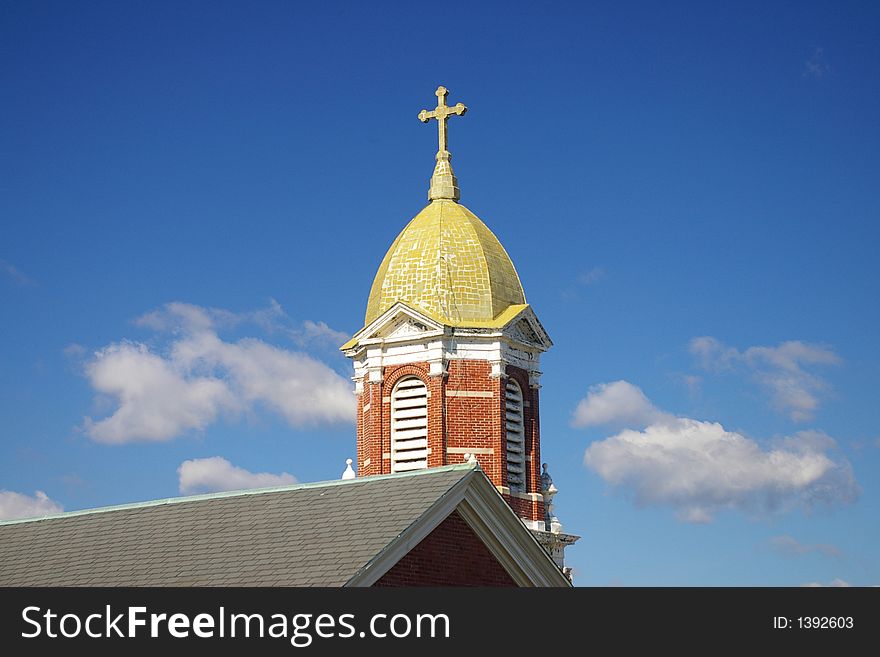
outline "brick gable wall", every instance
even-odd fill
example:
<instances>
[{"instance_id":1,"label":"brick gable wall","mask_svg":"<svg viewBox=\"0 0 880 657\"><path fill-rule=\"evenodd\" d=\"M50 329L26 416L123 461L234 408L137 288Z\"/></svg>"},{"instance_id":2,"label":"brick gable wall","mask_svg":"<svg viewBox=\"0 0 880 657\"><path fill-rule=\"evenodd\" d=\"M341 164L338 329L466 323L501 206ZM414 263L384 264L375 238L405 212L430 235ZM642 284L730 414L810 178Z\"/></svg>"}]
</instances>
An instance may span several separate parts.
<instances>
[{"instance_id":1,"label":"brick gable wall","mask_svg":"<svg viewBox=\"0 0 880 657\"><path fill-rule=\"evenodd\" d=\"M511 587L517 585L507 572L457 512L453 511L447 518L376 582L374 586L388 587L413 586L476 586Z\"/></svg>"}]
</instances>

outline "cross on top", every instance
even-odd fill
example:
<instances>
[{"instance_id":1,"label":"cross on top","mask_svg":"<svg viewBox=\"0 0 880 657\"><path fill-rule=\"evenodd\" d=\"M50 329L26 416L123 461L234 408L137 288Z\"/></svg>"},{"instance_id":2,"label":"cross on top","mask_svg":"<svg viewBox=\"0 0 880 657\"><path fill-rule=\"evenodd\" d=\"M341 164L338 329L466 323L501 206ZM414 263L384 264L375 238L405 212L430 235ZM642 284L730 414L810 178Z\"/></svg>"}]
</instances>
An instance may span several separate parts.
<instances>
[{"instance_id":1,"label":"cross on top","mask_svg":"<svg viewBox=\"0 0 880 657\"><path fill-rule=\"evenodd\" d=\"M422 122L427 123L432 119L436 119L438 123L439 141L438 153L448 153L447 142L447 129L446 122L451 115L464 115L467 110L466 106L462 103L458 103L451 107L446 104L446 97L449 91L444 87L440 85L435 93L438 99L438 106L432 111L423 110L419 113L418 117Z\"/></svg>"}]
</instances>

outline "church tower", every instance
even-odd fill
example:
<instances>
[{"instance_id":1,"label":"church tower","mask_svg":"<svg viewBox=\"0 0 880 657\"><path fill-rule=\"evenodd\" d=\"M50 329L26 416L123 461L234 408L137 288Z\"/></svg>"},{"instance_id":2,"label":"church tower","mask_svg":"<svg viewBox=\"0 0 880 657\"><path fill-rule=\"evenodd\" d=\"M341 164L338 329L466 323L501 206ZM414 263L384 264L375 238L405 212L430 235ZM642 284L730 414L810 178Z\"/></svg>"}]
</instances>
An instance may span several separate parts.
<instances>
[{"instance_id":1,"label":"church tower","mask_svg":"<svg viewBox=\"0 0 880 657\"><path fill-rule=\"evenodd\" d=\"M354 363L357 404L357 476L368 476L450 465L474 459L517 514L562 565L562 548L577 539L560 533L557 521L544 505L549 490L549 507L555 490L546 472L542 475L540 455L540 355L553 345L530 305L512 261L494 234L479 218L459 202L460 192L447 146L447 120L466 113L464 104L446 105L447 89L438 87L436 109L419 113L421 122L438 121L439 147L428 194L429 204L404 227L382 260L372 285L363 326L341 349ZM556 539L551 541L551 523L556 522Z\"/></svg>"}]
</instances>

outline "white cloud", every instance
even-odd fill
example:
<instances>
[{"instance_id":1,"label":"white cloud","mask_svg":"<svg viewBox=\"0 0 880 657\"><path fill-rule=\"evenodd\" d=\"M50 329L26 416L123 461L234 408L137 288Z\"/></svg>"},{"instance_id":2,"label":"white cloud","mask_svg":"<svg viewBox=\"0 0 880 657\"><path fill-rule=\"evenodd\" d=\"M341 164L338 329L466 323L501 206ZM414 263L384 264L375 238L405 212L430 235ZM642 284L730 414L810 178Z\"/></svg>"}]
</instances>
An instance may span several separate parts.
<instances>
[{"instance_id":1,"label":"white cloud","mask_svg":"<svg viewBox=\"0 0 880 657\"><path fill-rule=\"evenodd\" d=\"M684 384L688 391L688 393L692 398L700 395L703 381L701 376L695 375L680 375L679 380Z\"/></svg>"},{"instance_id":2,"label":"white cloud","mask_svg":"<svg viewBox=\"0 0 880 657\"><path fill-rule=\"evenodd\" d=\"M60 504L50 498L42 491L35 491L35 495L31 496L7 490L0 490L0 520L6 520L44 516L60 513L64 510Z\"/></svg>"},{"instance_id":3,"label":"white cloud","mask_svg":"<svg viewBox=\"0 0 880 657\"><path fill-rule=\"evenodd\" d=\"M68 358L73 359L79 359L85 356L87 352L85 347L77 343L71 343L64 347L62 351L63 355Z\"/></svg>"},{"instance_id":4,"label":"white cloud","mask_svg":"<svg viewBox=\"0 0 880 657\"><path fill-rule=\"evenodd\" d=\"M321 321L304 320L300 332L301 340L307 343L316 340L325 340L337 345L341 345L348 341L350 336L346 333L332 329L325 322Z\"/></svg>"},{"instance_id":5,"label":"white cloud","mask_svg":"<svg viewBox=\"0 0 880 657\"><path fill-rule=\"evenodd\" d=\"M709 523L719 510L732 509L754 514L789 510L797 506L808 510L817 504L852 502L860 493L851 468L845 460L834 460L831 455L837 443L822 432L802 432L777 441L768 449L741 434L725 430L720 424L671 415L656 409L637 387L627 383L625 388L616 382L618 389L627 389L626 398L641 400L635 407L642 410L644 430L627 429L606 439L594 442L585 450L584 463L612 486L632 494L637 505L665 505L673 507L682 522ZM597 413L598 417L614 417L613 413ZM597 387L600 395L605 388Z\"/></svg>"},{"instance_id":6,"label":"white cloud","mask_svg":"<svg viewBox=\"0 0 880 657\"><path fill-rule=\"evenodd\" d=\"M770 538L770 546L776 551L785 556L800 556L812 553L818 553L826 556L838 558L841 556L841 551L836 546L828 544L803 544L787 534Z\"/></svg>"},{"instance_id":7,"label":"white cloud","mask_svg":"<svg viewBox=\"0 0 880 657\"><path fill-rule=\"evenodd\" d=\"M836 578L826 585L819 582L813 582L802 585L802 586L807 587L850 587L851 584L839 578Z\"/></svg>"},{"instance_id":8,"label":"white cloud","mask_svg":"<svg viewBox=\"0 0 880 657\"><path fill-rule=\"evenodd\" d=\"M729 369L740 357L738 350L725 346L719 339L709 336L694 337L690 342L689 347L690 352L698 357L700 366L707 371L717 372Z\"/></svg>"},{"instance_id":9,"label":"white cloud","mask_svg":"<svg viewBox=\"0 0 880 657\"><path fill-rule=\"evenodd\" d=\"M4 272L12 282L21 287L30 287L35 285L35 282L11 263L0 258L0 271Z\"/></svg>"},{"instance_id":10,"label":"white cloud","mask_svg":"<svg viewBox=\"0 0 880 657\"><path fill-rule=\"evenodd\" d=\"M270 299L268 307L253 311L235 312L219 308L208 308L180 302L167 303L160 309L145 314L135 320L136 325L160 331L181 332L200 330L217 330L238 327L244 325L255 325L267 333L283 335L299 346L303 346L320 342L326 342L337 346L348 340L348 334L335 330L322 321L305 320L298 324L294 322L276 300Z\"/></svg>"},{"instance_id":11,"label":"white cloud","mask_svg":"<svg viewBox=\"0 0 880 657\"><path fill-rule=\"evenodd\" d=\"M66 486L70 488L80 488L88 486L88 482L80 476L74 473L62 475L59 479Z\"/></svg>"},{"instance_id":12,"label":"white cloud","mask_svg":"<svg viewBox=\"0 0 880 657\"><path fill-rule=\"evenodd\" d=\"M590 387L587 396L578 403L572 419L572 424L577 427L583 427L603 425L622 426L644 426L662 417L664 414L653 405L639 388L622 379L611 383L601 383Z\"/></svg>"},{"instance_id":13,"label":"white cloud","mask_svg":"<svg viewBox=\"0 0 880 657\"><path fill-rule=\"evenodd\" d=\"M220 325L238 320L223 315L223 311L177 303L139 318L138 323L143 326L171 333L173 337L165 353L156 353L143 343L119 342L99 350L86 365L85 372L95 390L113 400L118 407L110 416L97 420L85 418L85 432L97 442L116 443L170 440L190 430L202 430L222 416L232 417L264 408L281 415L291 427L354 421L355 409L350 382L323 363L304 353L284 349L255 338L246 338L233 342L224 341L216 332Z\"/></svg>"},{"instance_id":14,"label":"white cloud","mask_svg":"<svg viewBox=\"0 0 880 657\"><path fill-rule=\"evenodd\" d=\"M822 47L815 47L809 59L806 60L802 74L803 77L821 78L832 71L825 57L824 50Z\"/></svg>"},{"instance_id":15,"label":"white cloud","mask_svg":"<svg viewBox=\"0 0 880 657\"><path fill-rule=\"evenodd\" d=\"M596 285L606 277L606 271L603 267L595 266L588 270L582 271L573 279L572 284L561 290L560 293L564 299L573 301L578 299L580 288L590 287Z\"/></svg>"},{"instance_id":16,"label":"white cloud","mask_svg":"<svg viewBox=\"0 0 880 657\"><path fill-rule=\"evenodd\" d=\"M594 267L587 272L583 273L578 277L578 281L581 285L588 286L596 284L605 277L605 270L601 267Z\"/></svg>"},{"instance_id":17,"label":"white cloud","mask_svg":"<svg viewBox=\"0 0 880 657\"><path fill-rule=\"evenodd\" d=\"M712 372L721 372L741 369L749 373L757 383L769 393L772 405L786 413L795 421L811 420L819 406L821 396L830 390L829 384L817 375L807 371L805 367L826 365L837 365L842 361L834 351L824 346L796 341L786 341L775 347L753 346L742 351L725 345L713 336L703 336L692 339L689 346L691 353L697 357L701 367Z\"/></svg>"},{"instance_id":18,"label":"white cloud","mask_svg":"<svg viewBox=\"0 0 880 657\"><path fill-rule=\"evenodd\" d=\"M233 326L240 322L237 314L223 309L207 308L180 302L172 302L166 304L160 309L146 313L134 320L135 325L159 331L184 332L194 332L200 330L211 330L223 327Z\"/></svg>"},{"instance_id":19,"label":"white cloud","mask_svg":"<svg viewBox=\"0 0 880 657\"><path fill-rule=\"evenodd\" d=\"M298 480L292 475L286 472L277 475L269 473L253 473L245 469L232 465L227 459L217 456L184 461L178 469L179 483L179 489L182 494L200 493L270 487L293 484Z\"/></svg>"},{"instance_id":20,"label":"white cloud","mask_svg":"<svg viewBox=\"0 0 880 657\"><path fill-rule=\"evenodd\" d=\"M189 429L202 429L215 420L219 412L236 410L239 402L224 380L208 376L195 376L177 363L150 352L144 344L117 343L98 351L86 367L86 374L95 390L116 399L119 408L110 416L97 421L87 417L84 425L87 434L97 442L120 443L138 440L157 441L168 440Z\"/></svg>"}]
</instances>

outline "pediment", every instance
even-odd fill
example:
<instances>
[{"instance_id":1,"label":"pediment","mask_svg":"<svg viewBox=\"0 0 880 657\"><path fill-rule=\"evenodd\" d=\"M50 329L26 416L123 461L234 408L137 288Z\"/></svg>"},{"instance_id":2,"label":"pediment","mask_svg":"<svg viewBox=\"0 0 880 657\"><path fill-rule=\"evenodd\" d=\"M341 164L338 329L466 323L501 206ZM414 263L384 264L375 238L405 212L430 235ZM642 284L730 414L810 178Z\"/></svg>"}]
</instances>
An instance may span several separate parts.
<instances>
[{"instance_id":1,"label":"pediment","mask_svg":"<svg viewBox=\"0 0 880 657\"><path fill-rule=\"evenodd\" d=\"M537 348L543 351L552 346L552 342L543 327L530 307L528 307L503 328L503 333L510 341L531 347Z\"/></svg>"},{"instance_id":2,"label":"pediment","mask_svg":"<svg viewBox=\"0 0 880 657\"><path fill-rule=\"evenodd\" d=\"M398 302L370 324L357 333L343 348L352 348L359 343L376 340L383 341L405 341L419 338L425 335L443 331L443 325L410 307L405 304Z\"/></svg>"},{"instance_id":3,"label":"pediment","mask_svg":"<svg viewBox=\"0 0 880 657\"><path fill-rule=\"evenodd\" d=\"M428 325L404 313L400 313L390 322L381 328L376 334L370 337L380 337L388 339L403 338L407 338L420 335L432 330Z\"/></svg>"},{"instance_id":4,"label":"pediment","mask_svg":"<svg viewBox=\"0 0 880 657\"><path fill-rule=\"evenodd\" d=\"M513 324L508 328L507 332L510 337L519 341L529 344L537 344L541 341L539 337L526 319L522 319Z\"/></svg>"}]
</instances>

